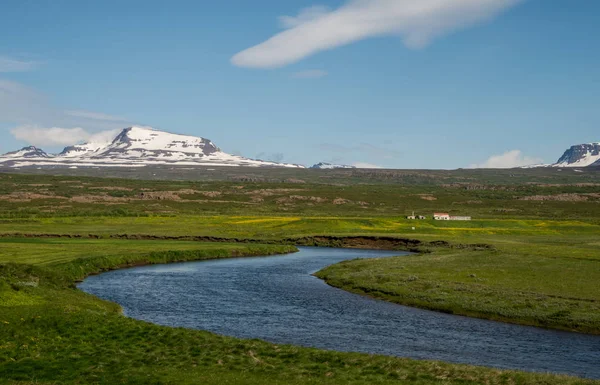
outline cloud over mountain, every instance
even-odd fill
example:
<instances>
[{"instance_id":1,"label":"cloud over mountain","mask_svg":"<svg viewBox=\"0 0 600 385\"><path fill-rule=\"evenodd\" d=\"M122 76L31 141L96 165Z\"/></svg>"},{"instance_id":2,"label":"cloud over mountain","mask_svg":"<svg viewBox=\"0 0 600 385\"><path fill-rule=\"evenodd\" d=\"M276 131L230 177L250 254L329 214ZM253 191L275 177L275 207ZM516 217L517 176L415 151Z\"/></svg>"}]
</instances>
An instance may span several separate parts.
<instances>
[{"instance_id":1,"label":"cloud over mountain","mask_svg":"<svg viewBox=\"0 0 600 385\"><path fill-rule=\"evenodd\" d=\"M53 127L47 128L31 125L23 125L11 129L11 133L16 139L21 140L31 145L38 146L49 146L66 145L83 142L96 142L94 141L105 142L112 138L117 134L119 130L111 130L95 133L89 132L84 129L79 127L71 128L67 128Z\"/></svg>"},{"instance_id":2,"label":"cloud over mountain","mask_svg":"<svg viewBox=\"0 0 600 385\"><path fill-rule=\"evenodd\" d=\"M543 163L543 159L527 156L526 156L519 150L511 150L499 155L495 155L491 156L484 162L480 164L474 164L470 165L470 168L511 168L527 166Z\"/></svg>"}]
</instances>

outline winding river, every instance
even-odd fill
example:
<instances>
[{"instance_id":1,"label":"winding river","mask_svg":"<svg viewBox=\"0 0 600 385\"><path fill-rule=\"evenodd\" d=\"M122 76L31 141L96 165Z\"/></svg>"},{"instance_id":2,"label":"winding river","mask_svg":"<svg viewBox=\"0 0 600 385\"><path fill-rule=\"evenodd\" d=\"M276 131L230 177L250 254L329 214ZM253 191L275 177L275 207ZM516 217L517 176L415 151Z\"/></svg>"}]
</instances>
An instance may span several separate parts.
<instances>
[{"instance_id":1,"label":"winding river","mask_svg":"<svg viewBox=\"0 0 600 385\"><path fill-rule=\"evenodd\" d=\"M299 253L274 257L238 258L139 267L113 271L90 277L78 286L81 290L122 305L126 316L163 325L193 328L241 338L257 338L277 343L286 343L342 351L351 351L436 360L532 371L548 371L600 379L600 337L507 324L422 310L371 299L333 288L311 275L325 266L349 259L384 257L402 254L388 251L301 247Z\"/></svg>"}]
</instances>

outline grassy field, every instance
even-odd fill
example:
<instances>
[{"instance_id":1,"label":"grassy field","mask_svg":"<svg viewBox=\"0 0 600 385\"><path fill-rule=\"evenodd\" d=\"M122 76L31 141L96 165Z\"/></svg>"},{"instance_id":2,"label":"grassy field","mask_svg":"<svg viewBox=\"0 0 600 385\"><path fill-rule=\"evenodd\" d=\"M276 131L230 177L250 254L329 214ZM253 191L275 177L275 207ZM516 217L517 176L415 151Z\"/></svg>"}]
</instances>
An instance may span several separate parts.
<instances>
[{"instance_id":1,"label":"grassy field","mask_svg":"<svg viewBox=\"0 0 600 385\"><path fill-rule=\"evenodd\" d=\"M580 175L538 175L531 170L530 182L522 182L526 175L492 179L495 183L484 183L478 179L487 180L472 170L470 174L465 171L465 176L420 172L418 179L413 173L388 180L384 178L385 174L374 180L367 178L359 181L351 175L345 180L333 173L335 183L325 178L321 183L311 182L297 183L301 179L286 179L281 182L172 181L147 181L116 179L84 178L0 174L0 220L67 217L115 217L243 215L294 216L311 217L315 216L384 218L405 216L414 211L429 216L436 210L458 215L470 215L479 219L512 219L585 220L600 224L600 172ZM316 173L322 177L330 174Z\"/></svg>"},{"instance_id":2,"label":"grassy field","mask_svg":"<svg viewBox=\"0 0 600 385\"><path fill-rule=\"evenodd\" d=\"M316 274L333 286L401 304L463 315L529 325L600 334L600 305L597 286L600 279L599 259L597 254L591 251L598 238L589 238L585 246L576 248L549 242L538 246L529 239L517 240L510 244L495 243L495 250L436 249L432 253L385 259L362 261L350 261L331 266Z\"/></svg>"},{"instance_id":3,"label":"grassy field","mask_svg":"<svg viewBox=\"0 0 600 385\"><path fill-rule=\"evenodd\" d=\"M0 381L11 383L92 383L365 383L505 383L593 383L564 377L537 375L437 363L277 346L257 341L243 341L190 330L165 328L124 318L115 306L73 289L73 282L89 274L123 266L291 250L256 243L307 243L342 246L345 242L327 237L368 236L367 243L347 243L355 246L376 247L380 236L412 239L402 245L379 244L403 249L409 244L422 253L408 257L363 261L348 261L317 273L334 286L404 304L458 314L589 333L600 333L600 218L599 173L559 173L555 171L460 171L454 172L345 172L305 174L301 183L296 174L249 175L244 181L233 171L219 180L184 181L138 180L0 174ZM403 217L413 211L430 216L433 210L475 216L472 222L408 221ZM201 243L192 241L200 237L221 237L238 243Z\"/></svg>"},{"instance_id":4,"label":"grassy field","mask_svg":"<svg viewBox=\"0 0 600 385\"><path fill-rule=\"evenodd\" d=\"M332 285L408 305L452 313L524 324L599 334L600 330L600 261L599 242L600 226L584 221L521 220L516 219L480 220L469 222L410 221L397 218L274 217L213 217L181 216L176 218L168 217L112 218L45 218L32 222L0 223L0 233L23 232L43 234L49 229L58 234L87 236L91 233L102 237L148 235L160 237L177 236L207 236L279 242L283 239L320 235L345 236L363 235L382 236L403 236L423 242L419 249L430 253L394 260L352 262L328 268L319 275ZM51 252L13 243L9 248L0 240L3 249L19 251L22 247L34 259L41 255L50 260L57 257ZM427 245L440 239L453 245L474 244L492 245L494 249L472 250ZM194 242L182 242L179 248L194 248ZM77 240L73 247L85 247L86 240ZM151 243L146 242L146 246L138 246L142 251L152 249ZM103 251L92 248L89 255L101 255ZM119 253L130 253L125 245L120 245ZM65 239L52 242L69 242Z\"/></svg>"},{"instance_id":5,"label":"grassy field","mask_svg":"<svg viewBox=\"0 0 600 385\"><path fill-rule=\"evenodd\" d=\"M119 307L74 289L73 281L86 275L119 266L187 260L288 252L294 250L292 246L220 244L159 241L22 239L6 239L1 242L0 262L0 383L21 384L91 383L166 384L202 383L207 384L394 384L398 383L425 384L591 384L595 382L570 377L496 370L469 366L356 354L331 352L222 337L206 332L164 327L122 317ZM19 255L28 250L33 253L20 260Z\"/></svg>"}]
</instances>

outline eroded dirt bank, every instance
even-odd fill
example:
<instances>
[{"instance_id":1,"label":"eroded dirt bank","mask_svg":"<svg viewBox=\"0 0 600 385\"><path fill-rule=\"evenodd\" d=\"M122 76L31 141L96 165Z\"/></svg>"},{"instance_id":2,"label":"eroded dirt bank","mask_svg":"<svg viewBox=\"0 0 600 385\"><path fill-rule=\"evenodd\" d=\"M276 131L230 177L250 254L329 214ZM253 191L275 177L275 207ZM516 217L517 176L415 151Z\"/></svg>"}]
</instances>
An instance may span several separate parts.
<instances>
[{"instance_id":1,"label":"eroded dirt bank","mask_svg":"<svg viewBox=\"0 0 600 385\"><path fill-rule=\"evenodd\" d=\"M386 250L398 250L416 252L426 252L431 248L487 249L493 249L493 245L481 244L453 244L446 241L436 241L426 242L414 239L385 236L309 236L292 238L272 239L256 239L201 236L165 236L141 234L115 234L102 236L93 234L84 235L78 234L57 234L45 233L41 234L29 233L13 233L9 234L0 234L4 238L56 238L79 239L108 239L147 240L163 240L209 242L244 243L279 244L287 244L299 246L308 246L373 249Z\"/></svg>"}]
</instances>

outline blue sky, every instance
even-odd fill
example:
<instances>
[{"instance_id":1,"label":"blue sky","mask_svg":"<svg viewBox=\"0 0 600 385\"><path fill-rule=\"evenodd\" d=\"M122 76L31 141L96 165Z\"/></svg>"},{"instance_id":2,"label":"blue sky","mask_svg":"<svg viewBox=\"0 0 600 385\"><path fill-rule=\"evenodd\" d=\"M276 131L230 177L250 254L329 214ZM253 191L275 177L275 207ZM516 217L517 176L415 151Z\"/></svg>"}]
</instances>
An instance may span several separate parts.
<instances>
[{"instance_id":1,"label":"blue sky","mask_svg":"<svg viewBox=\"0 0 600 385\"><path fill-rule=\"evenodd\" d=\"M569 145L600 140L600 23L600 2L593 0L380 0L327 1L223 0L216 2L180 1L40 1L4 0L0 6L0 153L32 144L54 152L73 142L96 138L98 134L137 123L168 131L210 138L226 152L305 164L322 161L396 168L455 168L476 165L508 166L556 160Z\"/></svg>"}]
</instances>

